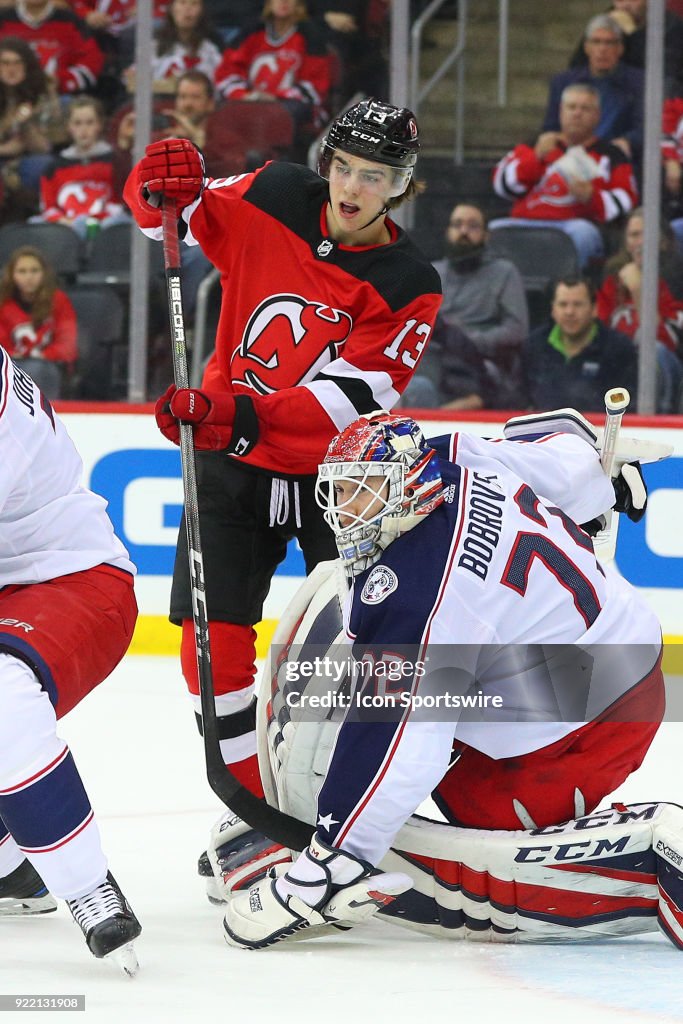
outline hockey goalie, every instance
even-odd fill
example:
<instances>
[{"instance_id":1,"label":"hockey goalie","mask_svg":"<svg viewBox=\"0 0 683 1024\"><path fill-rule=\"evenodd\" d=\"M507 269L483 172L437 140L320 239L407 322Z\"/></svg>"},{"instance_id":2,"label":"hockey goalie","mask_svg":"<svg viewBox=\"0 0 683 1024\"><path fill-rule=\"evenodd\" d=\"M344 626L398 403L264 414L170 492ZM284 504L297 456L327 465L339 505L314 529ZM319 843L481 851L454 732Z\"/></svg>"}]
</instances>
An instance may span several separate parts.
<instances>
[{"instance_id":1,"label":"hockey goalie","mask_svg":"<svg viewBox=\"0 0 683 1024\"><path fill-rule=\"evenodd\" d=\"M228 813L214 828L208 850L209 897L224 903L226 942L251 950L349 928L379 912L380 920L444 937L499 941L555 941L624 935L659 929L683 949L683 807L655 802L599 808L644 758L665 712L661 628L651 609L613 567L597 560L593 539L611 508L639 521L648 499L636 452L622 453L610 478L601 467L598 437L589 423L572 410L510 419L500 441L459 434L427 440L412 419L385 413L357 420L333 440L318 476L318 500L336 537L340 559L317 566L278 626L258 701L259 764L268 802L316 828L307 850L290 852ZM417 813L430 798L433 814Z\"/></svg>"}]
</instances>

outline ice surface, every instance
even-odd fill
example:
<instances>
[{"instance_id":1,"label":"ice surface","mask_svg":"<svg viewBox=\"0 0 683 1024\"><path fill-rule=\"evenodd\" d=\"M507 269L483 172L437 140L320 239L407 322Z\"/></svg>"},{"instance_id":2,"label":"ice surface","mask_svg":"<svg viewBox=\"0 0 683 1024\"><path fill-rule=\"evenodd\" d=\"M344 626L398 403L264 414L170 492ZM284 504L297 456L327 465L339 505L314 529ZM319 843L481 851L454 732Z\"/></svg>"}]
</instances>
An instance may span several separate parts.
<instances>
[{"instance_id":1,"label":"ice surface","mask_svg":"<svg viewBox=\"0 0 683 1024\"><path fill-rule=\"evenodd\" d=\"M143 934L137 945L142 970L133 981L108 964L92 958L65 906L45 917L0 920L0 994L85 994L84 1024L140 1024L197 1020L204 1024L290 1024L323 1018L361 1024L483 1024L599 1024L683 1020L683 957L660 935L586 945L540 946L498 946L432 939L375 922L347 934L250 953L227 948L221 936L222 912L207 903L195 863L221 807L204 780L202 748L176 659L128 657L113 676L62 722L60 732L70 743L95 808L112 870L142 921ZM683 800L680 768L683 724L667 724L661 729L643 767L616 794L620 800ZM10 1011L0 1024L26 1015Z\"/></svg>"}]
</instances>

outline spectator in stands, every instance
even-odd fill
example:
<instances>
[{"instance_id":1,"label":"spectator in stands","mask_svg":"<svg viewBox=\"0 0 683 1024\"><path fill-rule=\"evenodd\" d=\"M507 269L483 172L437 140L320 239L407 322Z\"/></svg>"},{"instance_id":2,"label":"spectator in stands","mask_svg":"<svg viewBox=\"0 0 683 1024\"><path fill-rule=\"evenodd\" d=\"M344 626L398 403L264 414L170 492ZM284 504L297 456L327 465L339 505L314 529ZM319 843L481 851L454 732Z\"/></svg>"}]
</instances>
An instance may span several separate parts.
<instances>
[{"instance_id":1,"label":"spectator in stands","mask_svg":"<svg viewBox=\"0 0 683 1024\"><path fill-rule=\"evenodd\" d=\"M177 89L174 103L153 116L153 141L173 137L188 138L201 149L205 146L208 117L215 107L213 83L203 72L194 69L184 73L177 81ZM199 285L212 266L200 246L185 246L181 246L182 271L182 287L185 315L189 324L193 323ZM129 110L120 121L117 133L117 148L125 157L125 163L121 160L121 166L127 166L126 178L131 168L130 155L133 147L135 128L135 113ZM220 174L220 168L207 167L209 173Z\"/></svg>"},{"instance_id":2,"label":"spectator in stands","mask_svg":"<svg viewBox=\"0 0 683 1024\"><path fill-rule=\"evenodd\" d=\"M483 356L476 345L458 325L449 325L443 318L437 318L432 336L415 375L411 380L398 405L405 408L442 408L452 410L473 410L496 407L498 394L497 382L492 379ZM512 404L519 407L520 397Z\"/></svg>"},{"instance_id":3,"label":"spectator in stands","mask_svg":"<svg viewBox=\"0 0 683 1024\"><path fill-rule=\"evenodd\" d=\"M387 67L383 53L382 36L385 30L388 11L388 4L358 0L318 0L309 6L312 17L317 17L322 23L326 40L338 56L340 63L340 80L334 83L334 92L343 101L358 91L371 95L381 95L387 92Z\"/></svg>"},{"instance_id":4,"label":"spectator in stands","mask_svg":"<svg viewBox=\"0 0 683 1024\"><path fill-rule=\"evenodd\" d=\"M683 254L683 190L682 186L683 170L683 98L677 97L665 100L663 111L663 129L662 156L664 167L664 186L673 216L671 225L680 250Z\"/></svg>"},{"instance_id":5,"label":"spectator in stands","mask_svg":"<svg viewBox=\"0 0 683 1024\"><path fill-rule=\"evenodd\" d=\"M125 210L117 183L122 179L115 166L115 155L110 144L103 140L104 117L101 105L94 97L80 96L70 102L67 126L73 144L55 157L40 180L41 213L31 220L65 224L72 228L82 237L86 236L90 223L100 226L131 220Z\"/></svg>"},{"instance_id":6,"label":"spectator in stands","mask_svg":"<svg viewBox=\"0 0 683 1024\"><path fill-rule=\"evenodd\" d=\"M330 86L330 62L322 32L308 17L305 0L266 0L263 12L263 22L255 31L247 33L231 48L226 49L215 77L217 90L223 98L253 102L277 100L286 106L299 129L309 126L319 127L327 117L325 106Z\"/></svg>"},{"instance_id":7,"label":"spectator in stands","mask_svg":"<svg viewBox=\"0 0 683 1024\"><path fill-rule=\"evenodd\" d=\"M74 309L66 294L57 287L54 272L42 253L31 246L21 246L10 255L0 278L0 344L18 364L30 374L47 397L51 399L60 397L64 380L77 358L77 324Z\"/></svg>"},{"instance_id":8,"label":"spectator in stands","mask_svg":"<svg viewBox=\"0 0 683 1024\"><path fill-rule=\"evenodd\" d=\"M20 0L15 7L0 8L0 38L9 36L22 38L31 45L47 75L54 79L59 95L66 95L91 90L95 87L104 62L104 57L92 33L83 20L67 8L54 6L50 0Z\"/></svg>"},{"instance_id":9,"label":"spectator in stands","mask_svg":"<svg viewBox=\"0 0 683 1024\"><path fill-rule=\"evenodd\" d=\"M637 384L637 355L631 339L608 327L597 318L594 286L588 278L566 277L558 280L554 286L551 315L553 320L540 326L531 333L524 358L527 389L532 408L537 409L572 407L584 412L604 410L604 393L610 388L624 385L635 399Z\"/></svg>"},{"instance_id":10,"label":"spectator in stands","mask_svg":"<svg viewBox=\"0 0 683 1024\"><path fill-rule=\"evenodd\" d=\"M153 89L155 95L171 95L175 93L178 77L189 69L203 71L212 82L222 58L222 42L210 24L204 10L203 0L172 0L160 28L155 31L155 51L152 59ZM129 93L135 93L135 69L133 65L124 72L124 80Z\"/></svg>"},{"instance_id":11,"label":"spectator in stands","mask_svg":"<svg viewBox=\"0 0 683 1024\"><path fill-rule=\"evenodd\" d=\"M203 149L206 141L207 122L210 114L215 109L214 88L211 79L203 72L194 69L184 73L178 78L174 102L154 113L152 126L153 142L163 138L180 137L190 139L198 148ZM129 154L134 143L135 125L135 113L131 109L119 121L116 137L116 147Z\"/></svg>"},{"instance_id":12,"label":"spectator in stands","mask_svg":"<svg viewBox=\"0 0 683 1024\"><path fill-rule=\"evenodd\" d=\"M632 338L638 345L641 341L642 269L644 224L644 211L640 207L631 213L625 226L623 247L606 265L607 275L597 295L597 316L604 324ZM683 301L674 298L665 280L660 276L658 293L657 356L659 378L657 408L658 412L667 413L677 411L678 396L683 375L683 367L677 354L683 340ZM665 238L662 233L661 248L665 249Z\"/></svg>"},{"instance_id":13,"label":"spectator in stands","mask_svg":"<svg viewBox=\"0 0 683 1024\"><path fill-rule=\"evenodd\" d=\"M624 64L644 70L645 62L647 7L647 0L615 0L607 13L619 24L623 34L624 52L622 58ZM673 96L683 94L683 19L673 11L673 0L669 0L664 16L664 63L665 79L664 83L666 95ZM571 67L586 65L588 59L582 41L572 56L570 63Z\"/></svg>"},{"instance_id":14,"label":"spectator in stands","mask_svg":"<svg viewBox=\"0 0 683 1024\"><path fill-rule=\"evenodd\" d=\"M542 132L534 147L519 144L499 162L494 171L494 187L497 194L514 202L510 217L491 222L491 228L507 224L556 227L566 232L575 244L581 267L586 268L602 259L604 251L603 239L598 225L616 221L630 212L636 204L638 196L632 165L620 148L599 138L596 133L600 117L600 97L596 89L588 84L576 84L565 87L560 106L560 131Z\"/></svg>"},{"instance_id":15,"label":"spectator in stands","mask_svg":"<svg viewBox=\"0 0 683 1024\"><path fill-rule=\"evenodd\" d=\"M430 342L430 360L439 352L444 374L440 382L438 406L461 400L475 392L462 392L461 376L471 382L473 373L480 385L475 390L480 396L480 405L454 406L461 409L495 405L500 408L518 407L521 382L519 352L528 335L529 321L524 286L518 271L509 260L492 256L487 250L488 233L484 211L474 203L458 203L451 212L445 238L445 258L434 263L441 279L443 300L437 319L450 330L442 332L440 343ZM408 393L423 385L419 368L405 395L405 404L417 405L417 395ZM489 386L480 384L484 377Z\"/></svg>"},{"instance_id":16,"label":"spectator in stands","mask_svg":"<svg viewBox=\"0 0 683 1024\"><path fill-rule=\"evenodd\" d=\"M25 216L37 210L40 174L51 160L53 146L66 140L66 134L62 108L52 82L48 79L31 47L23 39L8 37L0 40L0 160L7 197L13 213L18 214L25 210Z\"/></svg>"},{"instance_id":17,"label":"spectator in stands","mask_svg":"<svg viewBox=\"0 0 683 1024\"><path fill-rule=\"evenodd\" d=\"M548 103L542 128L543 133L560 130L560 102L565 88L570 84L585 83L592 85L599 92L601 116L595 131L602 140L615 143L630 159L639 159L642 150L643 134L644 74L642 70L625 65L621 59L623 52L623 34L617 22L608 15L598 15L590 20L586 28L584 47L588 62L586 66L570 69L556 75L551 79Z\"/></svg>"}]
</instances>

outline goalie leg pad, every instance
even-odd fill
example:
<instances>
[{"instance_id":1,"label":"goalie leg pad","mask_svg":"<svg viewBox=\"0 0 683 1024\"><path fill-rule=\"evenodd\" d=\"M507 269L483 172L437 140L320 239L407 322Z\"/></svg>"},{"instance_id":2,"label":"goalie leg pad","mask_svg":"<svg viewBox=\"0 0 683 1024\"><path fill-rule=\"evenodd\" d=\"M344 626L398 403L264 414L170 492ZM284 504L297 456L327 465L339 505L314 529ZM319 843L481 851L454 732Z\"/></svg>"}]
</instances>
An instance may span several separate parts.
<instances>
[{"instance_id":1,"label":"goalie leg pad","mask_svg":"<svg viewBox=\"0 0 683 1024\"><path fill-rule=\"evenodd\" d=\"M561 825L528 831L508 832L460 829L414 819L402 830L394 847L380 865L386 870L405 870L413 879L413 889L382 912L383 919L438 936L483 941L522 942L556 942L622 936L661 929L678 948L683 948L683 808L673 804L617 805Z\"/></svg>"},{"instance_id":2,"label":"goalie leg pad","mask_svg":"<svg viewBox=\"0 0 683 1024\"><path fill-rule=\"evenodd\" d=\"M211 872L207 877L207 892L210 902L219 903L229 900L234 893L252 885L266 875L274 865L292 864L291 852L250 827L229 809L214 825L210 835L206 853Z\"/></svg>"}]
</instances>

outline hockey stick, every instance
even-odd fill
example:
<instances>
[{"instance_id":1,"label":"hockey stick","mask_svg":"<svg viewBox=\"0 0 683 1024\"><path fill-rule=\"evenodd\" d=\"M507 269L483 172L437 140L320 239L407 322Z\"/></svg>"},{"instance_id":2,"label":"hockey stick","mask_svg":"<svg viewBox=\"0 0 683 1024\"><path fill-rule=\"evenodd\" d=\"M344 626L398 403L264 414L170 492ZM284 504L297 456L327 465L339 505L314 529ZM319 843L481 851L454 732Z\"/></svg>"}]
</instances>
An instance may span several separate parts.
<instances>
[{"instance_id":1,"label":"hockey stick","mask_svg":"<svg viewBox=\"0 0 683 1024\"><path fill-rule=\"evenodd\" d=\"M195 456L192 425L179 421L180 447L194 630L197 659L207 777L211 788L226 806L253 828L266 834L270 839L294 850L301 850L308 846L314 827L276 809L254 795L240 783L223 761L218 733L211 659L200 531ZM174 382L177 388L189 388L187 352L180 275L180 254L176 202L165 197L162 206L163 247L167 286L169 319L171 327Z\"/></svg>"},{"instance_id":2,"label":"hockey stick","mask_svg":"<svg viewBox=\"0 0 683 1024\"><path fill-rule=\"evenodd\" d=\"M606 416L601 455L601 463L603 470L611 482L614 467L617 441L623 416L630 402L630 394L626 388L615 388L607 391L604 397ZM610 561L614 558L619 521L618 516L611 508L607 513L605 527L594 539L594 545L597 557L604 562Z\"/></svg>"}]
</instances>

